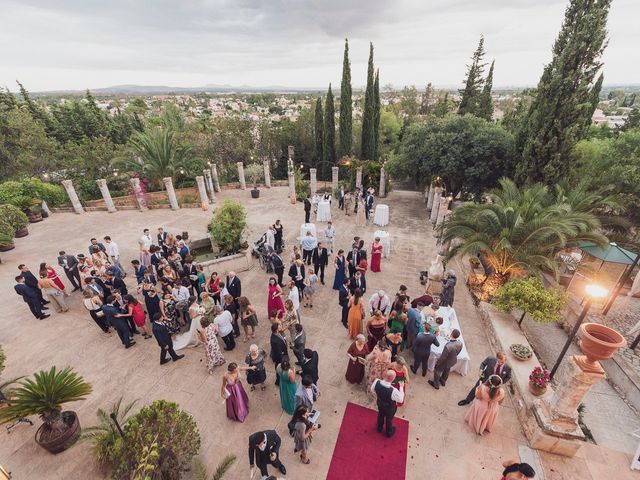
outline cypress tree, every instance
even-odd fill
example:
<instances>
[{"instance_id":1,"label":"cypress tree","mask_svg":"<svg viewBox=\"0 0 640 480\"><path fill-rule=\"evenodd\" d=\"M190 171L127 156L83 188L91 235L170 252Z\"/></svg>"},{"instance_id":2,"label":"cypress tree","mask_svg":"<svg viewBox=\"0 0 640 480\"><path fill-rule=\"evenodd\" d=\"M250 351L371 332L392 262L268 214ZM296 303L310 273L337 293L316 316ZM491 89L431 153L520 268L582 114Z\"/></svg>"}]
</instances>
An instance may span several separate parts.
<instances>
[{"instance_id":1,"label":"cypress tree","mask_svg":"<svg viewBox=\"0 0 640 480\"><path fill-rule=\"evenodd\" d=\"M425 89L422 100L419 112L422 115L427 115L431 113L433 109L431 104L432 102L432 98L434 94L434 90L432 84L433 83L428 83Z\"/></svg>"},{"instance_id":2,"label":"cypress tree","mask_svg":"<svg viewBox=\"0 0 640 480\"><path fill-rule=\"evenodd\" d=\"M521 157L516 167L516 177L519 183L542 181L551 184L567 174L570 168L571 152L578 141L585 137L592 116L595 109L602 84L601 77L593 83L602 64L600 60L606 45L606 24L611 0L572 0L566 10L562 27L553 47L553 58L545 68L538 84L535 97L516 135L516 144Z\"/></svg>"},{"instance_id":3,"label":"cypress tree","mask_svg":"<svg viewBox=\"0 0 640 480\"><path fill-rule=\"evenodd\" d=\"M459 91L461 97L458 112L461 116L467 113L477 115L484 82L483 74L486 64L482 63L485 54L484 47L484 38L482 34L478 46L472 57L472 63L467 66L467 76L465 80L465 88Z\"/></svg>"},{"instance_id":4,"label":"cypress tree","mask_svg":"<svg viewBox=\"0 0 640 480\"><path fill-rule=\"evenodd\" d=\"M374 127L373 132L374 136L373 149L373 154L371 160L377 160L378 156L379 148L379 138L380 116L380 105L379 82L379 69L376 70L374 85L374 96L373 94L374 102Z\"/></svg>"},{"instance_id":5,"label":"cypress tree","mask_svg":"<svg viewBox=\"0 0 640 480\"><path fill-rule=\"evenodd\" d=\"M495 60L491 62L491 66L489 72L484 83L484 87L479 102L477 116L485 119L491 122L493 114L493 103L491 95L492 89L494 68Z\"/></svg>"},{"instance_id":6,"label":"cypress tree","mask_svg":"<svg viewBox=\"0 0 640 480\"><path fill-rule=\"evenodd\" d=\"M339 138L339 152L340 158L351 154L352 148L352 100L351 71L349 57L348 39L345 39L345 43L340 98Z\"/></svg>"},{"instance_id":7,"label":"cypress tree","mask_svg":"<svg viewBox=\"0 0 640 480\"><path fill-rule=\"evenodd\" d=\"M315 124L314 128L315 138L315 157L316 165L323 160L324 134L324 125L322 103L322 98L319 96L316 102L315 113Z\"/></svg>"},{"instance_id":8,"label":"cypress tree","mask_svg":"<svg viewBox=\"0 0 640 480\"><path fill-rule=\"evenodd\" d=\"M326 168L330 165L335 165L337 160L335 140L335 122L334 99L331 87L331 83L329 86L325 103L324 126L323 162L322 167L323 174L326 174Z\"/></svg>"},{"instance_id":9,"label":"cypress tree","mask_svg":"<svg viewBox=\"0 0 640 480\"><path fill-rule=\"evenodd\" d=\"M374 77L373 54L373 44L370 42L370 49L368 65L367 82L365 91L364 106L362 123L361 156L361 160L372 160L375 153L374 148L375 136L374 132L375 122L374 99Z\"/></svg>"}]
</instances>

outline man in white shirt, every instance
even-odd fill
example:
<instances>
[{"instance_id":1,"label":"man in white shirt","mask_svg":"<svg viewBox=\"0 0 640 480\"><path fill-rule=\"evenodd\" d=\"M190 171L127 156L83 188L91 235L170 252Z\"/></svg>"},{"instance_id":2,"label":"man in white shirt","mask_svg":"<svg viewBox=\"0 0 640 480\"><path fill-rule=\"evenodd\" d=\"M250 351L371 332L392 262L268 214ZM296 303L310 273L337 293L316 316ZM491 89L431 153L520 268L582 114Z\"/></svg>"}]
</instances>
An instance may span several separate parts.
<instances>
[{"instance_id":1,"label":"man in white shirt","mask_svg":"<svg viewBox=\"0 0 640 480\"><path fill-rule=\"evenodd\" d=\"M310 265L312 260L312 254L313 250L317 245L317 239L313 235L311 231L307 231L306 236L302 238L300 242L303 252L303 256L302 260L308 264L306 265Z\"/></svg>"},{"instance_id":2,"label":"man in white shirt","mask_svg":"<svg viewBox=\"0 0 640 480\"><path fill-rule=\"evenodd\" d=\"M234 349L236 345L233 332L232 314L228 311L223 309L220 305L216 305L215 310L216 316L213 323L218 327L219 334L225 344L225 350L229 351Z\"/></svg>"},{"instance_id":3,"label":"man in white shirt","mask_svg":"<svg viewBox=\"0 0 640 480\"><path fill-rule=\"evenodd\" d=\"M371 386L371 392L377 395L378 416L377 419L377 429L381 434L386 421L386 437L392 437L395 432L395 428L392 423L395 414L397 410L397 402L404 402L404 388L402 383L400 389L396 389L391 385L396 376L395 371L390 369L384 373L383 379L376 379Z\"/></svg>"},{"instance_id":4,"label":"man in white shirt","mask_svg":"<svg viewBox=\"0 0 640 480\"><path fill-rule=\"evenodd\" d=\"M152 238L150 234L149 229L143 229L143 234L140 238L139 243L140 250L149 250L153 242Z\"/></svg>"},{"instance_id":5,"label":"man in white shirt","mask_svg":"<svg viewBox=\"0 0 640 480\"><path fill-rule=\"evenodd\" d=\"M288 298L292 301L294 309L296 311L298 318L299 323L300 321L300 302L299 291L294 281L289 281L289 291Z\"/></svg>"},{"instance_id":6,"label":"man in white shirt","mask_svg":"<svg viewBox=\"0 0 640 480\"><path fill-rule=\"evenodd\" d=\"M388 315L391 309L391 305L390 301L384 290L380 290L373 294L368 302L370 314L373 314L376 310L380 310L386 317Z\"/></svg>"},{"instance_id":7,"label":"man in white shirt","mask_svg":"<svg viewBox=\"0 0 640 480\"><path fill-rule=\"evenodd\" d=\"M110 236L104 236L106 253L112 261L112 263L122 270L124 274L124 269L122 265L121 265L119 261L120 255L118 244L112 240Z\"/></svg>"},{"instance_id":8,"label":"man in white shirt","mask_svg":"<svg viewBox=\"0 0 640 480\"><path fill-rule=\"evenodd\" d=\"M330 251L331 255L333 252L333 247L336 230L333 226L331 221L329 221L326 228L323 231L325 239L325 242Z\"/></svg>"},{"instance_id":9,"label":"man in white shirt","mask_svg":"<svg viewBox=\"0 0 640 480\"><path fill-rule=\"evenodd\" d=\"M187 287L178 283L173 286L172 294L176 303L176 309L180 312L186 326L190 327L191 320L188 313L190 293Z\"/></svg>"}]
</instances>

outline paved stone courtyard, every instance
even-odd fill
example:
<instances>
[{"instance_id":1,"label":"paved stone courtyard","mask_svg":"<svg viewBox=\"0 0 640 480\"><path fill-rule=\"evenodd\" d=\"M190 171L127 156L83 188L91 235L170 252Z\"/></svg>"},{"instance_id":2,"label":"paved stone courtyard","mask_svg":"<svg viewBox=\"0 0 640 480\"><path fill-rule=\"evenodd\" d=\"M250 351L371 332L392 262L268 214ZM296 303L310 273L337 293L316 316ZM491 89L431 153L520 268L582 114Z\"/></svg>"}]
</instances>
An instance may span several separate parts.
<instances>
[{"instance_id":1,"label":"paved stone courtyard","mask_svg":"<svg viewBox=\"0 0 640 480\"><path fill-rule=\"evenodd\" d=\"M119 244L124 264L137 255L137 241L143 228L163 227L170 232L189 231L191 238L203 237L212 213L194 209L179 210L125 211L115 213L55 214L44 222L30 226L31 235L17 241L17 249L3 255L0 276L4 288L0 292L5 314L0 320L0 342L7 352L8 364L3 378L30 374L45 367L71 365L93 385L94 391L86 400L70 406L79 413L82 426L94 425L96 408L106 408L121 395L127 402L139 398L142 405L161 398L176 402L195 417L202 437L201 458L211 471L223 456L232 452L239 457L226 479L248 479L247 437L257 430L276 428L282 437L281 457L291 479L321 480L326 476L347 400L373 407L373 402L361 387L349 385L344 378L349 340L339 321L337 294L330 287L334 275L329 272L327 286L319 289L312 309L303 309L302 322L307 332L307 345L320 353L320 397L316 408L322 412L322 430L316 434L309 455L313 464L304 467L293 452L293 441L285 432L289 417L281 410L270 367L267 391L249 392L250 414L244 424L228 421L219 391L224 366L210 376L205 370L203 346L187 350L185 360L160 367L156 341L139 339L137 346L125 351L115 335L105 336L87 315L76 292L70 299L71 312L53 315L45 321L35 321L12 287L18 263L26 263L35 271L42 260L54 264L59 249L75 253L86 252L91 236L100 238L108 234ZM463 377L453 374L445 388L435 392L422 377L413 378L407 390L409 399L397 414L410 422L406 479L468 478L493 480L500 477L500 462L518 455L519 446L527 445L509 398L504 402L494 432L479 438L463 421L465 409L456 405L475 381L474 373L481 360L490 353L484 327L462 282L457 286L455 306L471 358L470 376ZM393 239L391 257L383 260L381 274L368 273L368 295L381 287L393 294L403 282L413 297L424 291L417 276L435 255L435 241L424 219L425 210L419 193L396 191L383 201L390 206L391 223L387 228ZM34 444L36 426L20 425L9 435L0 431L0 462L13 472L15 479L45 479L106 478L95 466L87 444L80 444L54 457ZM629 455L587 444L576 458L570 459L542 454L546 479L640 478L640 474L628 472ZM252 200L248 191L224 190L217 197L240 199L247 206L250 242L278 217L284 222L287 246L293 245L303 219L302 205L289 205L286 188L261 189L261 199ZM268 322L265 316L267 274L255 266L251 270L239 273L245 293L257 308L260 320L257 342L268 350ZM369 245L376 227L356 228L354 220L333 208L334 223L338 232L336 247L348 247L354 235L362 236ZM224 357L242 364L248 345L240 343L240 347Z\"/></svg>"}]
</instances>

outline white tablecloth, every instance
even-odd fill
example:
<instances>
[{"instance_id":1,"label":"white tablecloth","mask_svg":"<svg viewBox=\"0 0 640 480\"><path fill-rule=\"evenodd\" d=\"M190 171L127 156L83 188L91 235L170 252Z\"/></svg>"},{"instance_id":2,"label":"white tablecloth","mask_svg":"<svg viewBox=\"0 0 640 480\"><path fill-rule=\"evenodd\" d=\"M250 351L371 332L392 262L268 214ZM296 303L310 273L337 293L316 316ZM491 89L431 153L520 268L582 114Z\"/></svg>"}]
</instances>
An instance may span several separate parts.
<instances>
[{"instance_id":1,"label":"white tablecloth","mask_svg":"<svg viewBox=\"0 0 640 480\"><path fill-rule=\"evenodd\" d=\"M317 238L316 228L315 224L311 223L306 223L301 225L300 231L300 235L299 240L305 237L308 231L312 232L312 235Z\"/></svg>"},{"instance_id":2,"label":"white tablecloth","mask_svg":"<svg viewBox=\"0 0 640 480\"><path fill-rule=\"evenodd\" d=\"M380 238L380 241L383 246L383 257L387 258L389 256L391 248L391 238L388 232L383 230L378 230L373 234L373 239Z\"/></svg>"},{"instance_id":3,"label":"white tablecloth","mask_svg":"<svg viewBox=\"0 0 640 480\"><path fill-rule=\"evenodd\" d=\"M318 205L317 215L316 216L316 220L320 222L327 222L331 220L331 210L329 201L320 201Z\"/></svg>"},{"instance_id":4,"label":"white tablecloth","mask_svg":"<svg viewBox=\"0 0 640 480\"><path fill-rule=\"evenodd\" d=\"M461 333L459 339L463 345L462 349L457 358L457 363L451 369L452 372L456 372L461 375L465 375L469 372L470 359L457 317L455 310L451 307L440 307L438 310L438 316L442 317L444 321L440 328L441 332L448 334L454 329L458 329ZM429 370L433 371L436 362L440 356L448 340L443 336L438 336L439 348L432 344L428 365Z\"/></svg>"},{"instance_id":5,"label":"white tablecloth","mask_svg":"<svg viewBox=\"0 0 640 480\"><path fill-rule=\"evenodd\" d=\"M386 226L389 222L389 209L387 205L382 204L378 204L375 209L374 224L381 226Z\"/></svg>"}]
</instances>

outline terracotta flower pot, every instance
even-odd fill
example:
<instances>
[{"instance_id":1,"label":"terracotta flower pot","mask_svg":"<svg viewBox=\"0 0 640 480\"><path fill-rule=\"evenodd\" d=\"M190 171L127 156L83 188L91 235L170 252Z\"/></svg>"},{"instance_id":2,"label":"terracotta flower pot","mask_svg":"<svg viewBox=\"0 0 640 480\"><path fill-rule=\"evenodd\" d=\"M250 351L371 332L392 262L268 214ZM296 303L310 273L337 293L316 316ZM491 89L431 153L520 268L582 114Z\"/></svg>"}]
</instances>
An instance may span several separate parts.
<instances>
[{"instance_id":1,"label":"terracotta flower pot","mask_svg":"<svg viewBox=\"0 0 640 480\"><path fill-rule=\"evenodd\" d=\"M595 364L597 361L611 358L618 349L626 346L626 341L620 333L610 328L600 324L594 323L586 323L580 326L581 336L579 346L588 359L589 363Z\"/></svg>"},{"instance_id":2,"label":"terracotta flower pot","mask_svg":"<svg viewBox=\"0 0 640 480\"><path fill-rule=\"evenodd\" d=\"M546 386L542 388L539 387L531 381L529 381L529 389L532 394L536 396L540 396L544 394L548 390Z\"/></svg>"}]
</instances>

